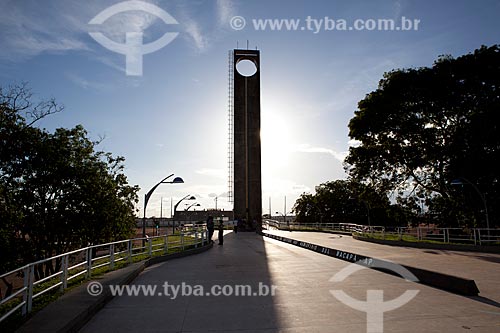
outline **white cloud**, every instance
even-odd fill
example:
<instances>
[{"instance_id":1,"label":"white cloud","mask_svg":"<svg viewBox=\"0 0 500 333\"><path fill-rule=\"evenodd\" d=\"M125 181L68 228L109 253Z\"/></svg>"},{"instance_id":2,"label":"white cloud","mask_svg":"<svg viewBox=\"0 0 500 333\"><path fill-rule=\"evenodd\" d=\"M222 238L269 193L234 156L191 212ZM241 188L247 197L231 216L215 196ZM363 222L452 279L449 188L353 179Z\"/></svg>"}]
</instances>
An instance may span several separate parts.
<instances>
[{"instance_id":1,"label":"white cloud","mask_svg":"<svg viewBox=\"0 0 500 333\"><path fill-rule=\"evenodd\" d=\"M93 31L98 31L104 33L109 38L119 43L125 43L125 32L143 32L145 41L153 33L155 29L149 29L155 22L160 21L159 17L144 11L129 11L114 15L104 21L103 24L95 25L87 25L84 30ZM106 9L105 5L102 9Z\"/></svg>"},{"instance_id":2,"label":"white cloud","mask_svg":"<svg viewBox=\"0 0 500 333\"><path fill-rule=\"evenodd\" d=\"M305 192L309 192L312 190L307 185L301 184L289 179L282 179L280 178L263 176L262 184L263 186L263 197L274 196L280 196L292 193L295 194L300 194Z\"/></svg>"},{"instance_id":3,"label":"white cloud","mask_svg":"<svg viewBox=\"0 0 500 333\"><path fill-rule=\"evenodd\" d=\"M186 194L190 194L196 196L196 201L186 201L191 203L195 202L200 203L201 207L197 207L197 210L215 208L215 197L213 197L213 193L214 194L222 193L219 195L217 195L218 199L217 202L218 208L230 209L231 205L228 203L227 196L223 194L227 192L227 185L224 183L220 184L202 184L192 185L184 187L177 197L180 198ZM175 202L179 199L174 199L174 204Z\"/></svg>"},{"instance_id":4,"label":"white cloud","mask_svg":"<svg viewBox=\"0 0 500 333\"><path fill-rule=\"evenodd\" d=\"M234 5L231 1L227 0L217 0L217 7L218 25L224 27L224 26L228 26L228 24L230 20L234 15Z\"/></svg>"},{"instance_id":5,"label":"white cloud","mask_svg":"<svg viewBox=\"0 0 500 333\"><path fill-rule=\"evenodd\" d=\"M0 46L2 50L0 58L12 61L22 61L43 53L61 53L71 51L88 51L90 47L84 42L86 35L81 17L91 8L85 4L69 4L63 2L57 5L40 2L19 2L10 1L9 6L5 5L0 14L0 29L2 33L0 37Z\"/></svg>"},{"instance_id":6,"label":"white cloud","mask_svg":"<svg viewBox=\"0 0 500 333\"><path fill-rule=\"evenodd\" d=\"M400 19L402 11L402 8L403 6L401 1L398 0L394 2L393 7L393 19L396 21Z\"/></svg>"},{"instance_id":7,"label":"white cloud","mask_svg":"<svg viewBox=\"0 0 500 333\"><path fill-rule=\"evenodd\" d=\"M0 54L0 58L12 61L22 61L45 52L49 53L54 52L58 53L79 50L89 50L88 46L82 41L81 34L81 27L76 20L66 13L62 13L52 6L39 3L30 3L29 5L12 1L0 11L0 29L2 33L0 37L0 47L2 51Z\"/></svg>"},{"instance_id":8,"label":"white cloud","mask_svg":"<svg viewBox=\"0 0 500 333\"><path fill-rule=\"evenodd\" d=\"M197 52L203 52L207 50L213 42L222 38L227 31L231 31L229 23L231 17L235 15L235 4L229 0L216 0L214 10L215 12L216 22L208 21L208 22L197 15L198 12L195 4L188 6L183 4L178 7L178 12L176 12L179 22L184 31L183 36L194 48Z\"/></svg>"},{"instance_id":9,"label":"white cloud","mask_svg":"<svg viewBox=\"0 0 500 333\"><path fill-rule=\"evenodd\" d=\"M193 20L188 20L186 19L183 24L185 28L185 32L190 36L192 42L199 51L203 51L207 48L208 42L206 38L202 33L200 28L197 22Z\"/></svg>"},{"instance_id":10,"label":"white cloud","mask_svg":"<svg viewBox=\"0 0 500 333\"><path fill-rule=\"evenodd\" d=\"M164 34L165 27L160 18L143 11L133 11L120 13L109 18L101 25L89 25L88 22L99 13L110 6L116 4L117 0L105 0L92 2L78 2L60 1L56 2L34 1L11 1L4 5L0 13L0 50L0 59L12 61L23 61L43 53L62 53L70 51L84 51L88 53L91 59L100 61L106 65L122 71L124 67L116 65L111 59L115 56L88 36L88 31L99 31L109 38L119 43L124 43L125 31L140 31L144 33L144 42L149 42ZM198 9L202 4L181 2L177 7L176 11L167 10L179 23L178 28L185 40L199 52L205 52L214 41L223 37L225 31L230 31L228 22L234 14L235 6L230 0L219 0L213 3L214 19L206 20ZM165 5L152 0L144 0L166 10ZM104 60L102 54L107 54Z\"/></svg>"},{"instance_id":11,"label":"white cloud","mask_svg":"<svg viewBox=\"0 0 500 333\"><path fill-rule=\"evenodd\" d=\"M223 169L215 169L207 168L203 168L199 170L194 171L198 174L202 175L216 178L221 179L226 179L227 171Z\"/></svg>"},{"instance_id":12,"label":"white cloud","mask_svg":"<svg viewBox=\"0 0 500 333\"><path fill-rule=\"evenodd\" d=\"M86 79L83 77L75 73L66 73L65 76L72 82L78 86L84 89L92 89L101 91L106 90L112 89L113 87L111 84L107 83L103 83Z\"/></svg>"},{"instance_id":13,"label":"white cloud","mask_svg":"<svg viewBox=\"0 0 500 333\"><path fill-rule=\"evenodd\" d=\"M94 26L88 24L89 20L106 8L117 3L113 0L85 2L53 1L11 1L7 4L2 5L0 13L0 50L1 48L0 59L14 62L23 61L44 53L55 53L60 54L74 51L85 52L91 60L96 60L110 67L124 72L123 65L117 65L113 59L118 59L117 55L105 49L88 36L89 31L101 31L109 38L119 43L124 41L126 31L143 31L145 41L156 37L151 35L159 33L164 27L159 24L153 28L154 23L161 20L156 16L142 11L125 12L115 15L106 20L102 25ZM73 82L78 83L85 88L90 87L91 83L73 78Z\"/></svg>"},{"instance_id":14,"label":"white cloud","mask_svg":"<svg viewBox=\"0 0 500 333\"><path fill-rule=\"evenodd\" d=\"M308 153L314 153L327 154L331 155L338 160L342 162L343 162L346 157L348 154L348 152L338 152L328 148L318 147L314 147L308 144L302 144L297 147L297 151L299 152Z\"/></svg>"},{"instance_id":15,"label":"white cloud","mask_svg":"<svg viewBox=\"0 0 500 333\"><path fill-rule=\"evenodd\" d=\"M298 193L300 194L306 192L306 193L311 191L311 188L305 185L301 184L297 184L293 186L292 189L294 193Z\"/></svg>"}]
</instances>

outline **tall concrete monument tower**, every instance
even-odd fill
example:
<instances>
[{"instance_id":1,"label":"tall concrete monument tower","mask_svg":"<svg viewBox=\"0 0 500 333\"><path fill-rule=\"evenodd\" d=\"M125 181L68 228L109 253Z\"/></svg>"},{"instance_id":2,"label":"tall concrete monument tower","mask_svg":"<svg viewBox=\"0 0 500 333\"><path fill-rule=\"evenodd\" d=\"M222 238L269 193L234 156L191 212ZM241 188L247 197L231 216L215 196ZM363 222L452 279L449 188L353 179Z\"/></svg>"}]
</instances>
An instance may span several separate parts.
<instances>
[{"instance_id":1,"label":"tall concrete monument tower","mask_svg":"<svg viewBox=\"0 0 500 333\"><path fill-rule=\"evenodd\" d=\"M260 124L260 51L237 49L230 51L230 79L234 72L232 86L230 81L230 105L233 109L233 115L229 125L232 121L233 132L232 153L232 161L233 173L232 177L234 196L234 218L244 219L251 225L255 220L257 229L260 230L262 217L261 155Z\"/></svg>"}]
</instances>

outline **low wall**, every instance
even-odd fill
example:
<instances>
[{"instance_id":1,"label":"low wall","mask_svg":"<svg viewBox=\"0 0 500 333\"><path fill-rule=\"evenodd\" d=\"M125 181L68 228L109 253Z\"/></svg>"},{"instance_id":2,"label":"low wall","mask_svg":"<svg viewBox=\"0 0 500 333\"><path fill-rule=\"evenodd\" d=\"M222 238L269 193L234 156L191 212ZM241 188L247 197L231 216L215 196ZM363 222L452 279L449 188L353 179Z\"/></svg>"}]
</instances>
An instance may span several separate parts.
<instances>
[{"instance_id":1,"label":"low wall","mask_svg":"<svg viewBox=\"0 0 500 333\"><path fill-rule=\"evenodd\" d=\"M446 274L405 265L399 265L405 268L417 277L419 283L458 294L468 296L477 296L479 292L474 280L467 279ZM394 272L385 270L376 267L375 263L389 262L383 260L336 249L330 248L315 244L296 240L281 236L266 233L262 233L263 236L278 240L289 244L313 251L325 255L349 262L360 264L369 268L374 269L397 276Z\"/></svg>"}]
</instances>

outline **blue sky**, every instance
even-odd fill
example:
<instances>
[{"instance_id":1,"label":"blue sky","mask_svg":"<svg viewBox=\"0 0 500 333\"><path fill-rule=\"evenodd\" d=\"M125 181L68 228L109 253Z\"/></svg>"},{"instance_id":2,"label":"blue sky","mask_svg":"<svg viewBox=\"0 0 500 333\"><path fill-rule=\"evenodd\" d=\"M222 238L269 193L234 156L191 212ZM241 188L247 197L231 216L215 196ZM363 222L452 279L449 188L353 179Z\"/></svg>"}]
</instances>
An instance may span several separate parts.
<instances>
[{"instance_id":1,"label":"blue sky","mask_svg":"<svg viewBox=\"0 0 500 333\"><path fill-rule=\"evenodd\" d=\"M268 202L271 197L273 211L283 212L286 194L288 212L297 197L304 192L314 192L314 187L323 182L347 177L341 164L350 144L347 125L361 99L375 89L384 72L397 68L428 66L441 54L458 56L472 51L480 46L500 43L500 1L415 1L395 0L373 1L170 1L166 0L148 1L170 14L179 24L169 26L156 16L140 11L122 13L109 18L98 30L87 23L107 7L122 1L32 0L0 0L0 84L4 86L17 82L28 81L37 98L54 97L65 106L65 111L42 120L38 125L50 130L82 124L94 139L105 137L99 148L126 157L126 173L130 182L141 187L139 209L142 213L142 197L155 183L171 173L184 178L185 184L159 186L148 205L148 216L160 216L160 197L164 198L163 216L170 215L170 197L175 201L188 194L196 195L202 208L214 208L214 195L219 195L218 208L232 209L227 200L227 125L228 50L248 45L261 49L263 211L268 212ZM355 19L393 19L397 22L403 17L420 20L418 31L343 31L331 30L259 31L254 28L252 19L301 19L301 27L308 16L314 19L343 19L351 25ZM108 50L87 34L99 30L115 42L124 43L126 31L144 31L144 43L153 42L167 32L179 32L178 36L161 50L143 56L143 76L126 76L125 56ZM246 26L240 30L231 29L230 21L235 15L246 19Z\"/></svg>"}]
</instances>

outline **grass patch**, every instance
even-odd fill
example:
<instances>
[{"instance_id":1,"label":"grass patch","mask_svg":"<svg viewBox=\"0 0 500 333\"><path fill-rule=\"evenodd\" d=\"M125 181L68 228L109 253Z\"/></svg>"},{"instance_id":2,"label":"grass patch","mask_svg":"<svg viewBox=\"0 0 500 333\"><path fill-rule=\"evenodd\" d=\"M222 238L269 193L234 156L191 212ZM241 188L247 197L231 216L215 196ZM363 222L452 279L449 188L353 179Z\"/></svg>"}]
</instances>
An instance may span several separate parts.
<instances>
[{"instance_id":1,"label":"grass patch","mask_svg":"<svg viewBox=\"0 0 500 333\"><path fill-rule=\"evenodd\" d=\"M463 242L443 242L445 241L426 239L420 240L416 237L411 235L404 235L404 234L400 237L399 235L387 234L383 235L378 233L362 233L354 232L353 234L361 237L373 239L377 239L391 241L400 241L414 243L418 243L437 244L444 245L448 244L457 245L474 245L473 239L469 243ZM494 245L499 243L495 243Z\"/></svg>"}]
</instances>

